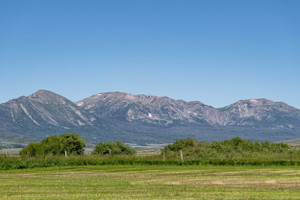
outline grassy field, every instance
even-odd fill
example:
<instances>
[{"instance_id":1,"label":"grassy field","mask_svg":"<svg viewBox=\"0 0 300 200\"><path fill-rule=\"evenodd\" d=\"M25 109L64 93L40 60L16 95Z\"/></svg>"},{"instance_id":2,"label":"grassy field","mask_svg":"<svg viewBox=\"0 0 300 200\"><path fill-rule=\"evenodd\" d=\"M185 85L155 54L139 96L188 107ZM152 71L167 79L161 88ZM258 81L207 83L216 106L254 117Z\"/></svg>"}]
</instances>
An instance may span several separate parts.
<instances>
[{"instance_id":1,"label":"grassy field","mask_svg":"<svg viewBox=\"0 0 300 200\"><path fill-rule=\"evenodd\" d=\"M0 171L0 198L3 199L300 199L300 166L194 166L172 166L118 165L106 165L102 166L92 166L60 167L27 169L15 170Z\"/></svg>"}]
</instances>

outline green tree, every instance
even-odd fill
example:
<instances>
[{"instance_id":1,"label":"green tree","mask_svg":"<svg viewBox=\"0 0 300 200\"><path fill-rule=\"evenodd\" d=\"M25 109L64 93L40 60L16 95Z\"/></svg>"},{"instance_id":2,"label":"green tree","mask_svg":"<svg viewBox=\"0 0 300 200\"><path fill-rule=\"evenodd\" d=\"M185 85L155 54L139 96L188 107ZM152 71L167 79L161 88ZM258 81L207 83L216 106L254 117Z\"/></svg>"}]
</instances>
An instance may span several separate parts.
<instances>
[{"instance_id":1,"label":"green tree","mask_svg":"<svg viewBox=\"0 0 300 200\"><path fill-rule=\"evenodd\" d=\"M61 138L56 135L55 135L48 137L42 140L40 143L42 149L44 154L47 155L51 154L53 155L57 155L62 154L63 149L63 145L61 141Z\"/></svg>"},{"instance_id":2,"label":"green tree","mask_svg":"<svg viewBox=\"0 0 300 200\"><path fill-rule=\"evenodd\" d=\"M74 133L67 133L60 136L60 137L62 145L62 152L63 154L65 150L69 154L82 155L84 151L86 144L85 140L78 135Z\"/></svg>"},{"instance_id":3,"label":"green tree","mask_svg":"<svg viewBox=\"0 0 300 200\"><path fill-rule=\"evenodd\" d=\"M78 135L74 133L67 133L60 136L53 135L44 139L39 143L32 143L27 146L27 147L22 149L20 153L21 156L28 156L33 157L39 155L63 155L66 150L68 154L76 155L80 155L83 154L85 146L86 146L85 141L85 140Z\"/></svg>"}]
</instances>

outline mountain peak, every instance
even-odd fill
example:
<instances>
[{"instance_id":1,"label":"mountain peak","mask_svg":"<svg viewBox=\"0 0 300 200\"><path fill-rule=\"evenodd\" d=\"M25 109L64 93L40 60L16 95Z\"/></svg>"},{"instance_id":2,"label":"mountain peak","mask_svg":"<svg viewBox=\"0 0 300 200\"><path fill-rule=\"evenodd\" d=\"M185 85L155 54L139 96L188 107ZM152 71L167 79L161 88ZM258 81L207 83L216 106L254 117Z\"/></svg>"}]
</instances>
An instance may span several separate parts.
<instances>
[{"instance_id":1,"label":"mountain peak","mask_svg":"<svg viewBox=\"0 0 300 200\"><path fill-rule=\"evenodd\" d=\"M36 92L31 95L59 95L51 91L43 89L41 89Z\"/></svg>"},{"instance_id":2,"label":"mountain peak","mask_svg":"<svg viewBox=\"0 0 300 200\"><path fill-rule=\"evenodd\" d=\"M250 99L240 100L230 105L225 107L225 108L234 106L248 104L254 106L259 106L270 105L274 105L278 103L279 102L276 102L269 100L265 98L260 98L256 99L252 98Z\"/></svg>"},{"instance_id":3,"label":"mountain peak","mask_svg":"<svg viewBox=\"0 0 300 200\"><path fill-rule=\"evenodd\" d=\"M54 101L58 103L65 104L68 100L64 97L60 95L53 92L46 90L42 89L28 96L28 99L39 102L43 103L47 103L52 102Z\"/></svg>"}]
</instances>

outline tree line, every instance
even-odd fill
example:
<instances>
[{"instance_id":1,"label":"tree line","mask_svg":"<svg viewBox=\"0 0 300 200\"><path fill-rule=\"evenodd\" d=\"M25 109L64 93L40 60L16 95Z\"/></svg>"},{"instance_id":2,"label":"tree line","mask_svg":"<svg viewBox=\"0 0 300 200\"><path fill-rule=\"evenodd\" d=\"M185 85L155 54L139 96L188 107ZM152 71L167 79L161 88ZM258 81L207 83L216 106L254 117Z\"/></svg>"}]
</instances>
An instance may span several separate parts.
<instances>
[{"instance_id":1,"label":"tree line","mask_svg":"<svg viewBox=\"0 0 300 200\"><path fill-rule=\"evenodd\" d=\"M244 139L239 137L235 137L235 138L221 142L200 142L193 138L183 139L177 141L172 144L166 146L162 151L170 157L178 156L178 153L180 150L184 152L185 156L193 156L201 159L212 158L221 158L219 157L228 158L232 158L237 156L244 157L251 157L258 154L262 155L265 154L274 154L272 155L287 154L300 155L300 150L297 150L284 143L272 143L267 140L263 142L259 141L253 141Z\"/></svg>"},{"instance_id":2,"label":"tree line","mask_svg":"<svg viewBox=\"0 0 300 200\"><path fill-rule=\"evenodd\" d=\"M48 137L44 139L39 143L31 143L25 148L20 151L20 155L23 156L35 157L36 156L59 155L82 155L86 146L86 140L81 137L77 134L73 133L67 133L59 136L55 135ZM136 151L132 148L124 144L119 141L113 142L102 143L97 144L92 154L96 155L99 154L106 155L104 154L125 155L133 155Z\"/></svg>"},{"instance_id":3,"label":"tree line","mask_svg":"<svg viewBox=\"0 0 300 200\"><path fill-rule=\"evenodd\" d=\"M250 157L255 153L298 154L300 155L300 150L296 150L284 143L272 143L268 141L263 141L265 142L247 140L236 136L235 138L221 142L200 142L193 138L182 139L168 145L162 149L163 154L171 158L177 157L179 151L183 151L185 156L197 157L197 159L218 158L221 156L225 158L230 158L238 156L243 157ZM39 143L30 143L27 147L22 149L20 153L21 156L27 156L31 157L53 155L82 155L86 146L86 140L74 133L67 133L59 136L55 135L45 138ZM133 155L137 152L132 148L119 141L114 142L102 142L98 143L92 153L94 155Z\"/></svg>"}]
</instances>

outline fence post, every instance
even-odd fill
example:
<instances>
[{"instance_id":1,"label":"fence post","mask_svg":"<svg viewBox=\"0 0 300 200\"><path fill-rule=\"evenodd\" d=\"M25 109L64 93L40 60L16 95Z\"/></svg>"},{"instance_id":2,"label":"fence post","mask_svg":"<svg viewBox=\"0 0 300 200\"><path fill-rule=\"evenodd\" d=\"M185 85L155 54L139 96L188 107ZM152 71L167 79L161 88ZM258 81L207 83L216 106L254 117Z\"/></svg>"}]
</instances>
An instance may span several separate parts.
<instances>
[{"instance_id":1,"label":"fence post","mask_svg":"<svg viewBox=\"0 0 300 200\"><path fill-rule=\"evenodd\" d=\"M109 150L110 158L112 158L112 153L110 149Z\"/></svg>"},{"instance_id":2,"label":"fence post","mask_svg":"<svg viewBox=\"0 0 300 200\"><path fill-rule=\"evenodd\" d=\"M180 157L182 162L184 162L183 155L183 153L181 149L180 152Z\"/></svg>"},{"instance_id":3,"label":"fence post","mask_svg":"<svg viewBox=\"0 0 300 200\"><path fill-rule=\"evenodd\" d=\"M165 162L165 151L161 152L163 153L163 162Z\"/></svg>"},{"instance_id":4,"label":"fence post","mask_svg":"<svg viewBox=\"0 0 300 200\"><path fill-rule=\"evenodd\" d=\"M67 151L65 151L65 158L67 158Z\"/></svg>"}]
</instances>

